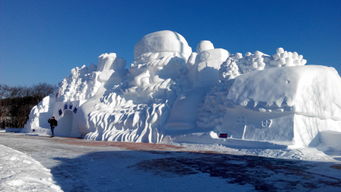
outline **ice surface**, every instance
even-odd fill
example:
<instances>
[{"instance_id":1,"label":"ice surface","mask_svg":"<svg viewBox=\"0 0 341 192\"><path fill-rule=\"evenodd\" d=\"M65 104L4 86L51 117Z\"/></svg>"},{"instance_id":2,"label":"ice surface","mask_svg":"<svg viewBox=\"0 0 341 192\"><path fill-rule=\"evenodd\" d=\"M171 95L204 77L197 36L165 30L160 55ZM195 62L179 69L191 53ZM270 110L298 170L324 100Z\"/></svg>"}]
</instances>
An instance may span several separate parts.
<instances>
[{"instance_id":1,"label":"ice surface","mask_svg":"<svg viewBox=\"0 0 341 192\"><path fill-rule=\"evenodd\" d=\"M29 120L25 127L25 132L35 132L49 134L48 117L55 115L60 124L56 129L56 134L64 136L81 136L87 139L136 142L151 142L155 143L171 141L191 135L198 132L214 135L227 132L233 138L249 141L265 141L290 145L295 147L317 145L321 142L319 133L327 131L341 132L341 80L335 69L323 66L306 66L306 60L297 53L278 48L275 54L268 55L259 51L233 54L222 48L215 48L209 40L201 41L197 47L197 52L193 52L184 37L174 31L159 31L145 35L135 46L135 57L129 69L125 69L126 62L115 53L105 53L99 56L98 65L76 67L71 70L71 75L62 81L57 92L47 97L32 109Z\"/></svg>"}]
</instances>

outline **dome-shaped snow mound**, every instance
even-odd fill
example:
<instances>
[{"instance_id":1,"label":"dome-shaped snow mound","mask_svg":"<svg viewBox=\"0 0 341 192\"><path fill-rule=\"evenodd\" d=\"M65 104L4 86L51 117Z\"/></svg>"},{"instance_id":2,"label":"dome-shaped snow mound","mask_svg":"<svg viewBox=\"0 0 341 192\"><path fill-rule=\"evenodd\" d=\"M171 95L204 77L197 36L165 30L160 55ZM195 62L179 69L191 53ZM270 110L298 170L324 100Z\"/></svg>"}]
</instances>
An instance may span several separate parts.
<instances>
[{"instance_id":1,"label":"dome-shaped snow mound","mask_svg":"<svg viewBox=\"0 0 341 192\"><path fill-rule=\"evenodd\" d=\"M214 46L212 42L207 40L204 40L200 42L197 47L197 52L199 53L205 51L214 49Z\"/></svg>"},{"instance_id":2,"label":"dome-shaped snow mound","mask_svg":"<svg viewBox=\"0 0 341 192\"><path fill-rule=\"evenodd\" d=\"M146 53L168 52L172 52L177 54L181 57L187 59L190 55L192 51L187 42L183 36L175 32L167 30L163 30L165 31L160 31L151 33L144 36L135 46L134 54L136 59L137 58Z\"/></svg>"}]
</instances>

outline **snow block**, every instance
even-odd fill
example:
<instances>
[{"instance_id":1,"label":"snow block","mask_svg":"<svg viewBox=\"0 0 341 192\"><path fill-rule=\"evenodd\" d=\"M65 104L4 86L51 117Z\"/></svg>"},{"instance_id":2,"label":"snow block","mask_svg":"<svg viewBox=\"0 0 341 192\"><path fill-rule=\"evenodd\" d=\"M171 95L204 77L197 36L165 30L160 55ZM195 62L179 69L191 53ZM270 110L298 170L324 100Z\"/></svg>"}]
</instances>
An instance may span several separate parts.
<instances>
[{"instance_id":1,"label":"snow block","mask_svg":"<svg viewBox=\"0 0 341 192\"><path fill-rule=\"evenodd\" d=\"M226 60L229 56L229 52L227 50L218 48L220 49L216 49L206 50L201 52L197 55L196 60L194 66L195 73L194 77L193 82L196 87L207 87L212 85L218 82L219 78L219 71L220 67Z\"/></svg>"},{"instance_id":2,"label":"snow block","mask_svg":"<svg viewBox=\"0 0 341 192\"><path fill-rule=\"evenodd\" d=\"M286 142L298 146L308 146L318 133L324 131L341 131L341 99L337 96L341 94L341 81L339 76L335 69L322 66L298 66L294 67L271 68L261 71L255 71L239 76L232 80L220 84L207 95L198 124L203 127L214 127L220 131L231 132L232 137L244 139L261 140L280 142Z\"/></svg>"}]
</instances>

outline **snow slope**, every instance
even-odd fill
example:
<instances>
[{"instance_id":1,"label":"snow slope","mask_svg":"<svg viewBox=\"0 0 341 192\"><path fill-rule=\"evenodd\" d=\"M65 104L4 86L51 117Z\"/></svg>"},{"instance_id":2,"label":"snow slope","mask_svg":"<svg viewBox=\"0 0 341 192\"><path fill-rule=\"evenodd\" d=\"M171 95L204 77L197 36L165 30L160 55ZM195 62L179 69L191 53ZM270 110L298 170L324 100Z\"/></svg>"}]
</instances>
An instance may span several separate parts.
<instances>
[{"instance_id":1,"label":"snow slope","mask_svg":"<svg viewBox=\"0 0 341 192\"><path fill-rule=\"evenodd\" d=\"M56 135L65 136L79 136L93 140L101 140L135 142L149 142L156 143L177 141L180 137L183 142L196 135L211 135L204 142L201 137L197 137L198 142L211 143L217 142L216 138L211 136L226 133L236 139L280 143L294 147L317 146L323 141L320 133L326 131L341 132L341 101L339 97L341 89L340 77L334 69L323 66L304 66L307 62L302 55L279 48L272 56L258 51L251 53L231 53L222 48L215 48L212 42L205 40L199 43L195 53L182 35L172 31L159 31L145 35L135 46L134 60L129 69L125 69L125 61L114 53L107 53L100 55L98 65L77 67L71 70L71 75L62 81L57 93L46 98L31 111L30 119L25 127L25 132L49 133L46 119L54 114L60 124L56 129Z\"/></svg>"},{"instance_id":2,"label":"snow slope","mask_svg":"<svg viewBox=\"0 0 341 192\"><path fill-rule=\"evenodd\" d=\"M59 186L56 185L52 179L52 176L49 169L47 169L38 162L30 157L21 152L12 149L2 145L0 145L0 191L11 191L22 192L31 191L52 192L50 191L60 192L62 191Z\"/></svg>"}]
</instances>

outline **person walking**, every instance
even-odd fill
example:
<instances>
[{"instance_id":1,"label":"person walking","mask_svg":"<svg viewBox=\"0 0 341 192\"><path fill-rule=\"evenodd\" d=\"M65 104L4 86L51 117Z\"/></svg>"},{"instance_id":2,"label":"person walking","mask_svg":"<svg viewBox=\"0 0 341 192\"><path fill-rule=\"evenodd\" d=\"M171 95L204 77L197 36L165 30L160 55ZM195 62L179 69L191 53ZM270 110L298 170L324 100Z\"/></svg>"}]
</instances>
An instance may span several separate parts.
<instances>
[{"instance_id":1,"label":"person walking","mask_svg":"<svg viewBox=\"0 0 341 192\"><path fill-rule=\"evenodd\" d=\"M52 116L52 117L48 119L48 123L50 124L51 132L52 133L51 137L54 137L54 129L58 124L58 123L54 116Z\"/></svg>"}]
</instances>

